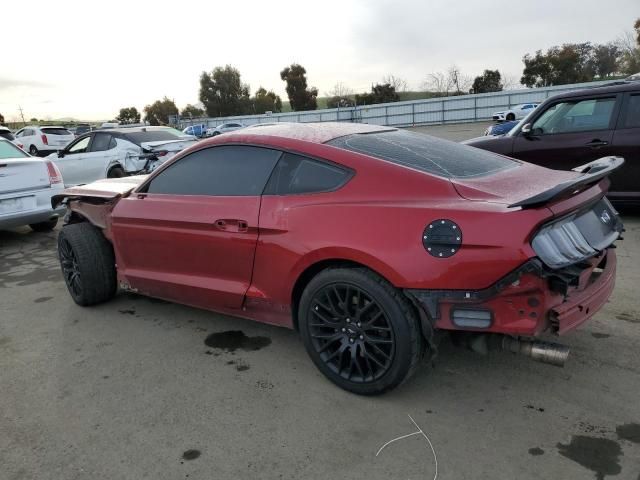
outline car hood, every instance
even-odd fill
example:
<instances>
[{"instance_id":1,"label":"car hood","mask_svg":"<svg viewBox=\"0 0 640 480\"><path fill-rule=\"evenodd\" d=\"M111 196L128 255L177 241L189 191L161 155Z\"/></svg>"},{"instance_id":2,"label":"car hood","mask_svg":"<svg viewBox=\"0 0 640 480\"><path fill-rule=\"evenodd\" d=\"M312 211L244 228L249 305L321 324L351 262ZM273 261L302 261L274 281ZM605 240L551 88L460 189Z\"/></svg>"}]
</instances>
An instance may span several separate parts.
<instances>
[{"instance_id":1,"label":"car hood","mask_svg":"<svg viewBox=\"0 0 640 480\"><path fill-rule=\"evenodd\" d=\"M51 203L54 208L61 203L66 198L82 199L89 198L107 201L123 196L129 193L143 182L149 175L138 175L119 178L112 178L99 180L85 185L71 187L66 189L60 194L52 196Z\"/></svg>"}]
</instances>

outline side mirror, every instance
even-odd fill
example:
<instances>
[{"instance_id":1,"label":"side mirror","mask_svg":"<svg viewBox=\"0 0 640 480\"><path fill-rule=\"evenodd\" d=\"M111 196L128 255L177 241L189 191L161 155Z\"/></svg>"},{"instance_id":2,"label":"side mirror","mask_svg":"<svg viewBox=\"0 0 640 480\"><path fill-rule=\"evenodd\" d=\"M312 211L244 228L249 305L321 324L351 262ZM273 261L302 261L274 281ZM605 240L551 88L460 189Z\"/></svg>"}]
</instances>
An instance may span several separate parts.
<instances>
[{"instance_id":1,"label":"side mirror","mask_svg":"<svg viewBox=\"0 0 640 480\"><path fill-rule=\"evenodd\" d=\"M59 150L57 153L58 158L63 158L65 154L64 151L65 150Z\"/></svg>"},{"instance_id":2,"label":"side mirror","mask_svg":"<svg viewBox=\"0 0 640 480\"><path fill-rule=\"evenodd\" d=\"M531 123L526 123L521 129L521 133L526 136L531 134Z\"/></svg>"}]
</instances>

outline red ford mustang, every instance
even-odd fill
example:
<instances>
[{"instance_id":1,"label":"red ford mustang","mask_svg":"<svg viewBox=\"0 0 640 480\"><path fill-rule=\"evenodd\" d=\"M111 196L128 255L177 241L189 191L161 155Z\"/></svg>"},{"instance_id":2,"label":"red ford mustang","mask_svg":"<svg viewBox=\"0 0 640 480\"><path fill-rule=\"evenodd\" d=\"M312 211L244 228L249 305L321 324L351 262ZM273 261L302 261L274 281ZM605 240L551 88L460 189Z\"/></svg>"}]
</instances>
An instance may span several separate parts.
<instances>
[{"instance_id":1,"label":"red ford mustang","mask_svg":"<svg viewBox=\"0 0 640 480\"><path fill-rule=\"evenodd\" d=\"M91 305L113 298L117 288L298 330L314 363L333 383L358 394L376 394L392 389L409 377L425 354L434 355L437 332L460 331L470 348L480 351L495 346L561 365L569 352L564 346L534 340L545 331L561 335L588 320L606 302L614 286L616 263L613 244L623 229L617 214L604 196L608 187L607 175L624 161L618 158L602 158L574 172L554 171L465 146L407 131L361 124L276 124L249 128L203 141L177 155L151 175L104 180L68 190L53 199L54 206L64 201L69 209L57 244L63 275L73 300L80 305Z\"/></svg>"}]
</instances>

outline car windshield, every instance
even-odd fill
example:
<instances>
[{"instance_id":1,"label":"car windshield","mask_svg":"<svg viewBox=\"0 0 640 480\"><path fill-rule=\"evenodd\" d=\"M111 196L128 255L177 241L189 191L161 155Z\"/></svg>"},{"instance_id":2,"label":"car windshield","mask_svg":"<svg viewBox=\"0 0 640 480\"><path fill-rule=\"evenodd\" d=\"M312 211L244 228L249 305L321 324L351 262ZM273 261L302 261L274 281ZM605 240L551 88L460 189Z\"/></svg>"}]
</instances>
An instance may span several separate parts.
<instances>
[{"instance_id":1,"label":"car windshield","mask_svg":"<svg viewBox=\"0 0 640 480\"><path fill-rule=\"evenodd\" d=\"M164 141L179 140L184 135L183 133L173 129L164 129L160 130L151 130L128 132L124 135L130 140L137 144L144 142Z\"/></svg>"},{"instance_id":2,"label":"car windshield","mask_svg":"<svg viewBox=\"0 0 640 480\"><path fill-rule=\"evenodd\" d=\"M73 135L70 131L65 128L55 127L43 127L45 128L41 128L42 133L48 135Z\"/></svg>"},{"instance_id":3,"label":"car windshield","mask_svg":"<svg viewBox=\"0 0 640 480\"><path fill-rule=\"evenodd\" d=\"M518 166L518 162L496 154L418 133L401 130L394 130L377 133L348 135L327 142L329 145L364 154L445 178L460 178L479 177Z\"/></svg>"},{"instance_id":4,"label":"car windshield","mask_svg":"<svg viewBox=\"0 0 640 480\"><path fill-rule=\"evenodd\" d=\"M8 140L14 140L15 138L15 136L8 130L0 130L0 137L4 138Z\"/></svg>"},{"instance_id":5,"label":"car windshield","mask_svg":"<svg viewBox=\"0 0 640 480\"><path fill-rule=\"evenodd\" d=\"M27 154L12 143L8 141L0 140L0 159L21 158L30 156Z\"/></svg>"}]
</instances>

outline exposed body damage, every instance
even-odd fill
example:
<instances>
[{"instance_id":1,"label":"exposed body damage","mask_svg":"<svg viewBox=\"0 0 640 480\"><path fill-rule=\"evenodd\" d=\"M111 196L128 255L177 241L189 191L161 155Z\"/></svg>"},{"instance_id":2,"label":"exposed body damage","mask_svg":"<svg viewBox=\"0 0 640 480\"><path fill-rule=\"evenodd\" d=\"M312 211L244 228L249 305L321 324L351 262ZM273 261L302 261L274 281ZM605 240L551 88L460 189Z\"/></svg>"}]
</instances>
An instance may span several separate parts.
<instances>
[{"instance_id":1,"label":"exposed body damage","mask_svg":"<svg viewBox=\"0 0 640 480\"><path fill-rule=\"evenodd\" d=\"M106 238L112 239L110 227L109 215L119 199L127 195L136 187L146 179L148 175L139 175L127 177L100 180L87 185L68 188L58 195L52 197L51 202L54 209L61 204L66 204L68 210L65 219L65 223L74 223L81 219L85 219L95 226L101 229Z\"/></svg>"}]
</instances>

